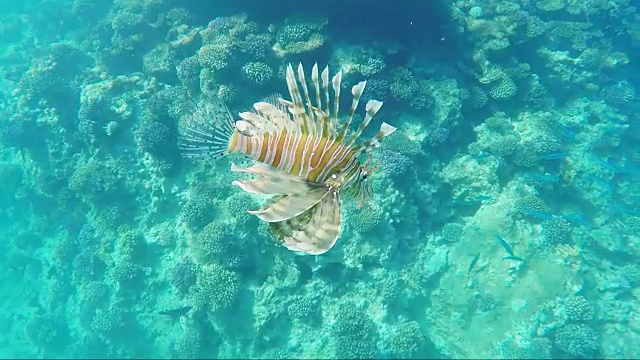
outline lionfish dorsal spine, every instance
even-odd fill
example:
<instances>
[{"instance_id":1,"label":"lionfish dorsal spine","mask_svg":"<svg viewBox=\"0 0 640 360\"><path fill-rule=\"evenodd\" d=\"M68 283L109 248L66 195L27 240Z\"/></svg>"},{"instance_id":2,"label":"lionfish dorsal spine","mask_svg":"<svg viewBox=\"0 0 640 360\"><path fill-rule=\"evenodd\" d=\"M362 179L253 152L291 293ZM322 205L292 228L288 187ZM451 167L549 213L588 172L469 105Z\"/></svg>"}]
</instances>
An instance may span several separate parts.
<instances>
[{"instance_id":1,"label":"lionfish dorsal spine","mask_svg":"<svg viewBox=\"0 0 640 360\"><path fill-rule=\"evenodd\" d=\"M329 71L328 66L325 66L325 67L321 74L322 86L324 92L325 100L325 107L324 111L328 118L330 115L330 104L329 83ZM334 125L330 121L330 126ZM334 127L331 131L335 131Z\"/></svg>"},{"instance_id":2,"label":"lionfish dorsal spine","mask_svg":"<svg viewBox=\"0 0 640 360\"><path fill-rule=\"evenodd\" d=\"M371 153L371 151L379 147L381 139L391 134L396 131L396 128L384 122L383 122L381 126L379 131L370 139L365 141L358 145L353 147L354 152L363 152L367 154Z\"/></svg>"},{"instance_id":3,"label":"lionfish dorsal spine","mask_svg":"<svg viewBox=\"0 0 640 360\"><path fill-rule=\"evenodd\" d=\"M322 107L320 91L319 78L318 67L316 62L312 68L311 79L314 87L315 93L316 109L315 107L316 114L316 118L322 119L317 125L317 127L322 134L326 134L326 122L325 117L322 113Z\"/></svg>"},{"instance_id":4,"label":"lionfish dorsal spine","mask_svg":"<svg viewBox=\"0 0 640 360\"><path fill-rule=\"evenodd\" d=\"M347 146L352 146L362 134L364 130L369 124L373 118L381 108L383 104L383 102L376 100L369 100L365 106L365 110L366 112L365 116L363 120L356 131L346 143Z\"/></svg>"},{"instance_id":5,"label":"lionfish dorsal spine","mask_svg":"<svg viewBox=\"0 0 640 360\"><path fill-rule=\"evenodd\" d=\"M339 109L340 97L341 87L342 71L338 71L332 79L332 85L334 92L334 109L333 113L332 124L333 128L337 130L338 119Z\"/></svg>"},{"instance_id":6,"label":"lionfish dorsal spine","mask_svg":"<svg viewBox=\"0 0 640 360\"><path fill-rule=\"evenodd\" d=\"M312 74L311 78L315 89L316 105L312 110L314 111L317 119L317 127L320 137L324 137L331 138L333 135L333 129L332 129L328 111L328 108L324 111L322 101L323 90L320 85L320 81L319 76L317 62L312 69ZM323 82L325 82L324 73L323 71Z\"/></svg>"},{"instance_id":7,"label":"lionfish dorsal spine","mask_svg":"<svg viewBox=\"0 0 640 360\"><path fill-rule=\"evenodd\" d=\"M260 114L253 112L243 112L239 114L239 115L242 120L252 125L252 135L261 135L265 132L271 132L279 130L278 124L271 119L266 118Z\"/></svg>"},{"instance_id":8,"label":"lionfish dorsal spine","mask_svg":"<svg viewBox=\"0 0 640 360\"><path fill-rule=\"evenodd\" d=\"M289 116L288 110L278 101L279 95L274 95L260 102L254 103L254 110L268 121L272 122L275 127L272 131L280 129L285 129L288 131L293 130L292 126L293 124Z\"/></svg>"},{"instance_id":9,"label":"lionfish dorsal spine","mask_svg":"<svg viewBox=\"0 0 640 360\"><path fill-rule=\"evenodd\" d=\"M286 72L286 81L291 98L290 107L285 100L284 104L288 105L294 121L302 133L309 133L309 121L305 107L298 87L297 80L292 67L289 63Z\"/></svg>"},{"instance_id":10,"label":"lionfish dorsal spine","mask_svg":"<svg viewBox=\"0 0 640 360\"><path fill-rule=\"evenodd\" d=\"M317 128L317 123L315 115L312 110L313 106L311 102L310 96L303 68L302 63L299 63L298 70L298 78L302 88L305 98L307 106L310 110L307 114L307 125L310 130L315 130L312 132L316 132Z\"/></svg>"},{"instance_id":11,"label":"lionfish dorsal spine","mask_svg":"<svg viewBox=\"0 0 640 360\"><path fill-rule=\"evenodd\" d=\"M353 120L354 115L358 105L363 92L366 86L366 81L362 81L352 87L352 103L349 112L348 120L343 126L338 136L338 139L342 140L344 139Z\"/></svg>"}]
</instances>

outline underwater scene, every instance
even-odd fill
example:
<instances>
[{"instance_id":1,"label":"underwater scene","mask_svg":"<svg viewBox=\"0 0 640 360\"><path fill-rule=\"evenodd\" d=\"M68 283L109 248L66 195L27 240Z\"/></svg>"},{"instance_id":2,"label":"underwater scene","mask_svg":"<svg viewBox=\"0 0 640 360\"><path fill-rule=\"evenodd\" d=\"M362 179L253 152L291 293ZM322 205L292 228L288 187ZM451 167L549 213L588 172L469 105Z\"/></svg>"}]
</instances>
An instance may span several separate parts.
<instances>
[{"instance_id":1,"label":"underwater scene","mask_svg":"<svg viewBox=\"0 0 640 360\"><path fill-rule=\"evenodd\" d=\"M0 358L39 358L480 359L640 359L640 105L640 0L321 0L0 0Z\"/></svg>"}]
</instances>

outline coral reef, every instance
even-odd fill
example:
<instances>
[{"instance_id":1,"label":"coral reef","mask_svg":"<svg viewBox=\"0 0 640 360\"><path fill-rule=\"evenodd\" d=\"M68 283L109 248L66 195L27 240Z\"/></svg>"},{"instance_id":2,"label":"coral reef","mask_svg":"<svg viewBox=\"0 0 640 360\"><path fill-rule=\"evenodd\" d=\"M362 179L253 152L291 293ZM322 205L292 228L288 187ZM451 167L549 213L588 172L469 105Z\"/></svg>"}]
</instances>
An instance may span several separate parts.
<instances>
[{"instance_id":1,"label":"coral reef","mask_svg":"<svg viewBox=\"0 0 640 360\"><path fill-rule=\"evenodd\" d=\"M638 178L640 172L637 50L640 39L636 4L628 0L453 1L439 0L412 3L410 7L373 1L362 7L346 2L338 7L299 2L293 7L276 2L206 4L196 1L39 1L4 2L0 22L0 167L1 274L0 353L9 358L566 358L640 358L640 327L636 305L640 296L640 220ZM362 107L371 99L385 102L378 116L397 128L370 160L372 197L359 208L349 196L343 197L341 238L331 251L319 257L294 256L272 239L269 226L247 211L259 209L265 199L238 191L229 165L247 162L238 156L201 162L183 161L177 138L194 103L223 101L234 118L260 99L289 98L283 75L287 65L301 62L342 71L341 101L359 81L367 80L353 128L364 115ZM349 116L349 103L341 102L340 124ZM212 121L228 116L224 106L218 106ZM309 81L311 103L315 103L315 89Z\"/></svg>"}]
</instances>

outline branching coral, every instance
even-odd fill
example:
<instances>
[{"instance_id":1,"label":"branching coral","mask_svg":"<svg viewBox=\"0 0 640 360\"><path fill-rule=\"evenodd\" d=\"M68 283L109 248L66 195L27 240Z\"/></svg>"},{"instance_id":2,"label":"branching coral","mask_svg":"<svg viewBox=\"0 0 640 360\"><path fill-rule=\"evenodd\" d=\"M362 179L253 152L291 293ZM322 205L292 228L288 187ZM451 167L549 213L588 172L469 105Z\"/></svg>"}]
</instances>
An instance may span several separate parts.
<instances>
[{"instance_id":1,"label":"branching coral","mask_svg":"<svg viewBox=\"0 0 640 360\"><path fill-rule=\"evenodd\" d=\"M382 55L373 49L354 46L336 48L334 55L334 61L337 63L338 67L347 73L357 73L367 79L379 73L386 68L386 64Z\"/></svg>"},{"instance_id":2,"label":"branching coral","mask_svg":"<svg viewBox=\"0 0 640 360\"><path fill-rule=\"evenodd\" d=\"M199 229L203 227L211 221L215 212L210 200L201 195L195 194L185 202L182 208L182 218L186 224L195 229Z\"/></svg>"},{"instance_id":3,"label":"branching coral","mask_svg":"<svg viewBox=\"0 0 640 360\"><path fill-rule=\"evenodd\" d=\"M225 48L234 49L242 46L249 36L250 35L256 33L258 30L258 24L252 21L249 21L246 14L239 14L228 17L219 17L210 22L206 28L200 32L202 38L205 44L216 44Z\"/></svg>"},{"instance_id":4,"label":"branching coral","mask_svg":"<svg viewBox=\"0 0 640 360\"><path fill-rule=\"evenodd\" d=\"M391 335L388 341L387 348L388 355L390 358L407 359L420 358L424 356L423 349L427 341L422 329L418 323L414 321L405 321L393 327L391 331Z\"/></svg>"},{"instance_id":5,"label":"branching coral","mask_svg":"<svg viewBox=\"0 0 640 360\"><path fill-rule=\"evenodd\" d=\"M265 63L261 62L252 62L245 64L242 68L242 73L246 80L258 85L262 85L266 83L272 79L274 75L274 71L270 66Z\"/></svg>"},{"instance_id":6,"label":"branching coral","mask_svg":"<svg viewBox=\"0 0 640 360\"><path fill-rule=\"evenodd\" d=\"M144 71L162 80L169 82L172 80L175 75L175 70L178 60L176 51L168 44L161 44L153 49L143 57L143 67Z\"/></svg>"},{"instance_id":7,"label":"branching coral","mask_svg":"<svg viewBox=\"0 0 640 360\"><path fill-rule=\"evenodd\" d=\"M362 310L355 307L355 304L345 304L339 308L334 325L331 332L335 345L335 356L342 358L355 358L364 359L376 357L377 352L376 343L378 335L375 327L372 321Z\"/></svg>"},{"instance_id":8,"label":"branching coral","mask_svg":"<svg viewBox=\"0 0 640 360\"><path fill-rule=\"evenodd\" d=\"M199 80L201 65L198 54L184 59L177 65L177 76L181 84L186 88L193 93L197 93L199 90L200 78Z\"/></svg>"},{"instance_id":9,"label":"branching coral","mask_svg":"<svg viewBox=\"0 0 640 360\"><path fill-rule=\"evenodd\" d=\"M430 106L434 101L425 93L423 88L409 69L405 68L397 68L392 73L392 79L390 83L390 92L393 98L399 102L407 104L415 109L422 109Z\"/></svg>"},{"instance_id":10,"label":"branching coral","mask_svg":"<svg viewBox=\"0 0 640 360\"><path fill-rule=\"evenodd\" d=\"M395 179L400 178L407 174L412 169L414 164L412 160L407 156L397 151L392 150L388 149L383 149L380 156L381 160L381 166L385 173L390 177Z\"/></svg>"},{"instance_id":11,"label":"branching coral","mask_svg":"<svg viewBox=\"0 0 640 360\"><path fill-rule=\"evenodd\" d=\"M173 350L178 358L195 359L201 358L203 353L203 348L206 343L200 331L196 329L189 329L189 330L180 335L178 339L173 342L172 346Z\"/></svg>"},{"instance_id":12,"label":"branching coral","mask_svg":"<svg viewBox=\"0 0 640 360\"><path fill-rule=\"evenodd\" d=\"M174 131L168 126L162 123L155 121L148 121L141 124L136 132L138 144L142 150L159 157L168 157L172 155L177 155L176 140Z\"/></svg>"},{"instance_id":13,"label":"branching coral","mask_svg":"<svg viewBox=\"0 0 640 360\"><path fill-rule=\"evenodd\" d=\"M326 42L326 37L319 32L327 22L323 21L312 22L293 19L288 19L282 28L280 28L276 34L276 42L273 47L273 51L280 57L285 57L293 55L311 52L317 50Z\"/></svg>"},{"instance_id":14,"label":"branching coral","mask_svg":"<svg viewBox=\"0 0 640 360\"><path fill-rule=\"evenodd\" d=\"M583 324L568 324L556 331L555 338L555 344L563 351L573 356L588 358L592 358L598 354L600 348L599 341L599 337L595 330L587 325Z\"/></svg>"},{"instance_id":15,"label":"branching coral","mask_svg":"<svg viewBox=\"0 0 640 360\"><path fill-rule=\"evenodd\" d=\"M29 339L33 345L39 348L51 351L52 350L60 351L66 344L70 335L67 322L63 318L53 315L39 315L32 318L26 325L26 331Z\"/></svg>"},{"instance_id":16,"label":"branching coral","mask_svg":"<svg viewBox=\"0 0 640 360\"><path fill-rule=\"evenodd\" d=\"M214 71L219 71L225 69L228 65L231 59L232 55L231 51L226 47L222 45L216 44L212 44L210 45L205 45L201 47L198 53L198 60L201 66L210 70Z\"/></svg>"},{"instance_id":17,"label":"branching coral","mask_svg":"<svg viewBox=\"0 0 640 360\"><path fill-rule=\"evenodd\" d=\"M480 83L491 85L489 89L489 94L493 99L500 100L508 99L514 96L517 91L517 87L514 81L504 70L494 66L485 66L482 73L476 75Z\"/></svg>"},{"instance_id":18,"label":"branching coral","mask_svg":"<svg viewBox=\"0 0 640 360\"><path fill-rule=\"evenodd\" d=\"M545 236L545 240L550 244L560 244L568 242L570 239L572 227L570 223L565 219L563 217L554 215L543 223L543 235Z\"/></svg>"},{"instance_id":19,"label":"branching coral","mask_svg":"<svg viewBox=\"0 0 640 360\"><path fill-rule=\"evenodd\" d=\"M197 268L195 264L189 259L183 259L174 264L169 274L169 279L172 285L181 293L187 293L194 284L195 286L197 275Z\"/></svg>"},{"instance_id":20,"label":"branching coral","mask_svg":"<svg viewBox=\"0 0 640 360\"><path fill-rule=\"evenodd\" d=\"M397 131L392 134L388 136L382 146L384 149L388 149L408 156L415 156L421 152L421 146L419 141L415 141L410 138L405 134L399 131Z\"/></svg>"},{"instance_id":21,"label":"branching coral","mask_svg":"<svg viewBox=\"0 0 640 360\"><path fill-rule=\"evenodd\" d=\"M291 299L287 308L289 316L294 319L305 320L311 320L315 317L320 315L321 304L318 300L303 296L296 296Z\"/></svg>"},{"instance_id":22,"label":"branching coral","mask_svg":"<svg viewBox=\"0 0 640 360\"><path fill-rule=\"evenodd\" d=\"M193 304L196 309L207 309L213 311L223 310L233 304L240 290L240 279L236 273L225 269L214 263L213 265L203 266L197 278L195 290L193 294Z\"/></svg>"},{"instance_id":23,"label":"branching coral","mask_svg":"<svg viewBox=\"0 0 640 360\"><path fill-rule=\"evenodd\" d=\"M237 234L228 223L220 221L213 221L206 225L197 238L196 251L205 259L212 261L217 261L222 260L226 253L237 240Z\"/></svg>"},{"instance_id":24,"label":"branching coral","mask_svg":"<svg viewBox=\"0 0 640 360\"><path fill-rule=\"evenodd\" d=\"M442 227L441 233L443 240L447 243L451 244L459 241L462 236L464 227L460 224L454 223L447 223Z\"/></svg>"},{"instance_id":25,"label":"branching coral","mask_svg":"<svg viewBox=\"0 0 640 360\"><path fill-rule=\"evenodd\" d=\"M587 321L593 319L593 309L591 305L587 299L584 296L578 295L565 298L561 298L558 303L556 311L570 321Z\"/></svg>"},{"instance_id":26,"label":"branching coral","mask_svg":"<svg viewBox=\"0 0 640 360\"><path fill-rule=\"evenodd\" d=\"M374 203L371 203L358 210L354 210L357 212L349 216L349 220L355 231L364 234L369 232L376 228L377 225L382 221L383 215L381 208Z\"/></svg>"}]
</instances>

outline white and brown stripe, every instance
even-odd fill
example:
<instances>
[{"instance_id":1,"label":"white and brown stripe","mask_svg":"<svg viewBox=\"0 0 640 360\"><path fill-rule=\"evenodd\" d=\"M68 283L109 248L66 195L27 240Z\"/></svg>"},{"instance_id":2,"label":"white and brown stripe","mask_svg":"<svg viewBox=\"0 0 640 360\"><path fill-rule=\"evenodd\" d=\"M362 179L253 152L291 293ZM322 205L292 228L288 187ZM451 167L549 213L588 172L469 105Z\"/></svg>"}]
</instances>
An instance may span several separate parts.
<instances>
[{"instance_id":1,"label":"white and brown stripe","mask_svg":"<svg viewBox=\"0 0 640 360\"><path fill-rule=\"evenodd\" d=\"M258 136L246 136L236 131L232 137L228 151L232 153L242 153L258 161L309 181L322 182L335 173L341 173L345 175L353 175L360 164L353 149L336 140L315 134L292 133L285 130L278 132L264 133L262 137Z\"/></svg>"}]
</instances>

